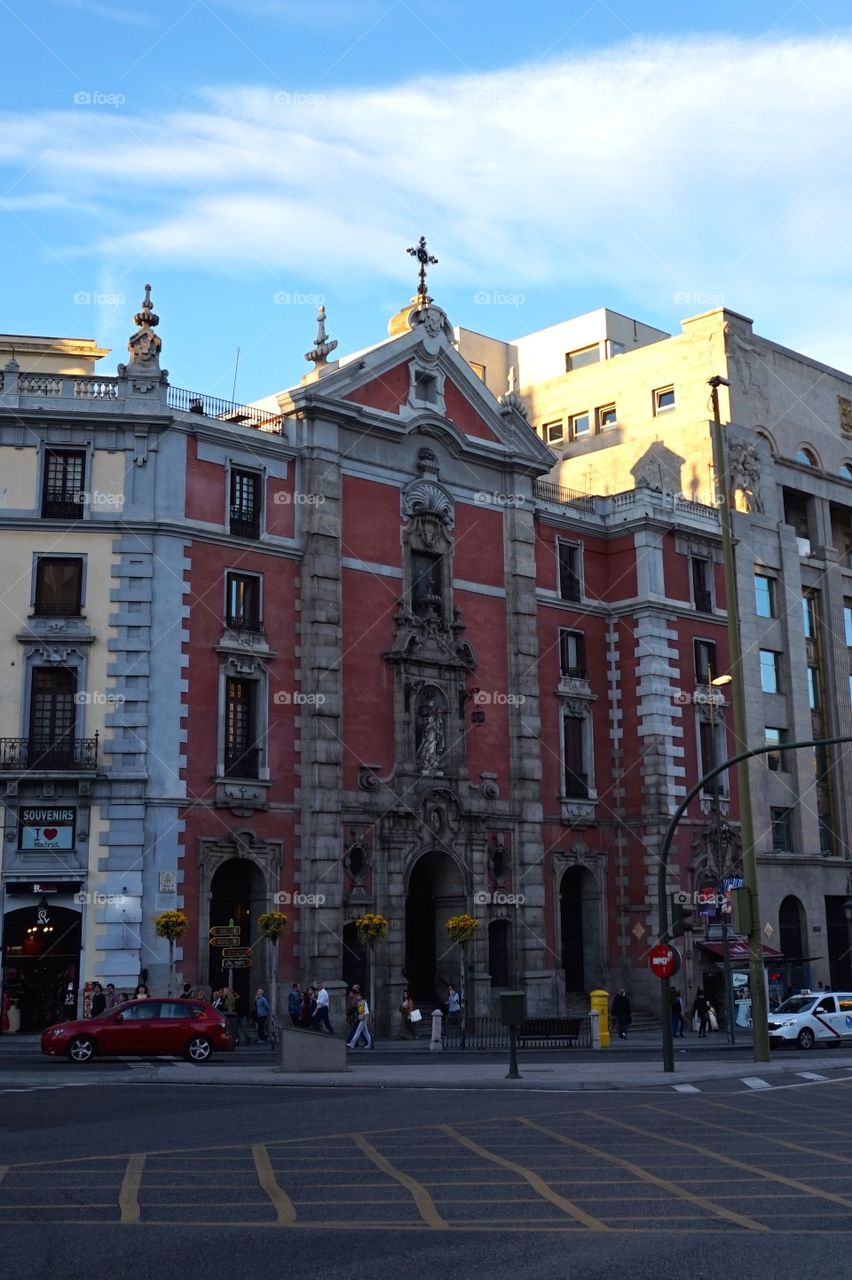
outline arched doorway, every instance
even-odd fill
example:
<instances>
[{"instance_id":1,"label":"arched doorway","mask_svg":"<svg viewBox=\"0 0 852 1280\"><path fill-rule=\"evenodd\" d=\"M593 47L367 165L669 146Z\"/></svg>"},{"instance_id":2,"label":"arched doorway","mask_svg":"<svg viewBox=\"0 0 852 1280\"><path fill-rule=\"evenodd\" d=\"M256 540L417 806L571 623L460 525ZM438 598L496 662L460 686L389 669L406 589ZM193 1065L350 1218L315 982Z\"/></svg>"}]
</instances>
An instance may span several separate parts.
<instances>
[{"instance_id":1,"label":"arched doorway","mask_svg":"<svg viewBox=\"0 0 852 1280\"><path fill-rule=\"evenodd\" d=\"M257 985L267 986L268 942L258 945L257 918L267 907L265 879L259 866L249 858L231 858L224 862L214 874L211 883L210 926L227 925L232 921L240 930L239 947L254 946L251 967L231 970L234 989L238 994L237 1012L244 1017L250 1011ZM228 985L229 972L223 965L221 948L210 947L208 984L214 989Z\"/></svg>"},{"instance_id":2,"label":"arched doorway","mask_svg":"<svg viewBox=\"0 0 852 1280\"><path fill-rule=\"evenodd\" d=\"M498 919L490 922L488 928L489 970L492 987L501 988L508 988L511 982L510 969L510 928L509 921L505 919Z\"/></svg>"},{"instance_id":3,"label":"arched doorway","mask_svg":"<svg viewBox=\"0 0 852 1280\"><path fill-rule=\"evenodd\" d=\"M448 983L458 984L460 958L458 950L450 941L445 929L446 920L466 909L466 898L462 875L455 861L446 853L436 850L420 856L410 872L406 905L406 953L405 973L408 987L415 1002L438 1003L444 1000Z\"/></svg>"},{"instance_id":4,"label":"arched doorway","mask_svg":"<svg viewBox=\"0 0 852 1280\"><path fill-rule=\"evenodd\" d=\"M588 868L578 866L567 869L561 878L560 893L561 956L567 994L584 995L603 979L603 944L600 914L600 897L594 876Z\"/></svg>"},{"instance_id":5,"label":"arched doorway","mask_svg":"<svg viewBox=\"0 0 852 1280\"><path fill-rule=\"evenodd\" d=\"M62 907L48 904L27 907L9 912L4 920L4 972L3 999L17 1002L21 1014L20 1031L39 1031L65 1016L63 1008L64 993L69 982L78 991L81 938L81 913Z\"/></svg>"},{"instance_id":6,"label":"arched doorway","mask_svg":"<svg viewBox=\"0 0 852 1280\"><path fill-rule=\"evenodd\" d=\"M784 956L787 984L795 989L809 985L805 969L805 952L803 940L806 936L804 906L796 896L788 895L781 903L779 910L779 934L780 948Z\"/></svg>"},{"instance_id":7,"label":"arched doorway","mask_svg":"<svg viewBox=\"0 0 852 1280\"><path fill-rule=\"evenodd\" d=\"M368 975L366 949L359 937L355 922L348 922L343 929L343 945L342 978L345 983L348 991L354 984L358 984L365 993L367 989Z\"/></svg>"}]
</instances>

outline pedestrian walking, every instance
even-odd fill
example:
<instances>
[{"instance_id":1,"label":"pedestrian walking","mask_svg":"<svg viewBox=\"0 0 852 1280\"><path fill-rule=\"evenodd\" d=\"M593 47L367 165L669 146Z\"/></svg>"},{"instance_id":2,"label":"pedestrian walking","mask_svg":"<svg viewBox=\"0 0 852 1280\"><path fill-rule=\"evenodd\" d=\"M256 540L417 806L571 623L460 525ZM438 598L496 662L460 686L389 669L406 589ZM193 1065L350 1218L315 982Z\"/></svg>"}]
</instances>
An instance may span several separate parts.
<instances>
[{"instance_id":1,"label":"pedestrian walking","mask_svg":"<svg viewBox=\"0 0 852 1280\"><path fill-rule=\"evenodd\" d=\"M183 999L187 999L191 998L193 993L191 984L187 981L183 986L180 998Z\"/></svg>"},{"instance_id":2,"label":"pedestrian walking","mask_svg":"<svg viewBox=\"0 0 852 1280\"><path fill-rule=\"evenodd\" d=\"M446 1005L447 1030L451 1025L459 1027L461 1018L461 1002L459 994L454 986L450 984L448 990Z\"/></svg>"},{"instance_id":3,"label":"pedestrian walking","mask_svg":"<svg viewBox=\"0 0 852 1280\"><path fill-rule=\"evenodd\" d=\"M707 1032L710 1025L710 1008L702 989L698 989L693 1008L693 1017L698 1017L699 1023L698 1034L699 1038L706 1037Z\"/></svg>"},{"instance_id":4,"label":"pedestrian walking","mask_svg":"<svg viewBox=\"0 0 852 1280\"><path fill-rule=\"evenodd\" d=\"M122 1002L122 998L116 990L114 983L109 983L106 985L105 998L105 1008L109 1010L116 1007Z\"/></svg>"},{"instance_id":5,"label":"pedestrian walking","mask_svg":"<svg viewBox=\"0 0 852 1280\"><path fill-rule=\"evenodd\" d=\"M409 1040L415 1040L417 1037L416 1029L411 1020L411 1015L414 1010L414 1003L408 990L404 990L402 1000L400 1007L400 1011L402 1022L400 1035L400 1039Z\"/></svg>"},{"instance_id":6,"label":"pedestrian walking","mask_svg":"<svg viewBox=\"0 0 852 1280\"><path fill-rule=\"evenodd\" d=\"M675 1038L683 1038L684 1034L683 1030L684 1020L684 1007L682 998L678 989L672 989L670 994L672 1022L672 1036Z\"/></svg>"},{"instance_id":7,"label":"pedestrian walking","mask_svg":"<svg viewBox=\"0 0 852 1280\"><path fill-rule=\"evenodd\" d=\"M106 1010L106 997L103 991L102 984L95 981L92 988L92 994L90 1008L90 1016L93 1018L97 1017Z\"/></svg>"},{"instance_id":8,"label":"pedestrian walking","mask_svg":"<svg viewBox=\"0 0 852 1280\"><path fill-rule=\"evenodd\" d=\"M369 1027L370 1011L366 998L362 994L356 1008L358 1023L354 1034L347 1043L347 1048L354 1048L363 1036L366 1040L366 1047L371 1050L373 1042Z\"/></svg>"},{"instance_id":9,"label":"pedestrian walking","mask_svg":"<svg viewBox=\"0 0 852 1280\"><path fill-rule=\"evenodd\" d=\"M254 1011L258 1042L264 1042L268 1039L267 1032L267 1024L270 1008L269 1002L265 995L263 988L258 988L256 994L254 1004Z\"/></svg>"},{"instance_id":10,"label":"pedestrian walking","mask_svg":"<svg viewBox=\"0 0 852 1280\"><path fill-rule=\"evenodd\" d=\"M221 1011L224 1007L224 998L221 990L217 989L212 992L211 1003L213 1008Z\"/></svg>"},{"instance_id":11,"label":"pedestrian walking","mask_svg":"<svg viewBox=\"0 0 852 1280\"><path fill-rule=\"evenodd\" d=\"M324 1026L329 1034L334 1034L329 1018L329 997L327 991L322 983L317 983L316 988L316 1010L312 1024L318 1031Z\"/></svg>"},{"instance_id":12,"label":"pedestrian walking","mask_svg":"<svg viewBox=\"0 0 852 1280\"><path fill-rule=\"evenodd\" d=\"M346 1012L348 1027L348 1032L347 1039L351 1040L357 1027L358 1023L357 1007L362 997L361 988L357 983L352 985L347 995L346 1006Z\"/></svg>"},{"instance_id":13,"label":"pedestrian walking","mask_svg":"<svg viewBox=\"0 0 852 1280\"><path fill-rule=\"evenodd\" d=\"M294 982L291 987L288 997L288 1011L291 1019L291 1023L295 1026L300 1026L301 1016L302 999L299 982Z\"/></svg>"},{"instance_id":14,"label":"pedestrian walking","mask_svg":"<svg viewBox=\"0 0 852 1280\"><path fill-rule=\"evenodd\" d=\"M616 1022L618 1029L618 1035L621 1040L627 1040L627 1031L632 1021L630 1001L625 988L621 988L614 998L612 1004L611 1013Z\"/></svg>"},{"instance_id":15,"label":"pedestrian walking","mask_svg":"<svg viewBox=\"0 0 852 1280\"><path fill-rule=\"evenodd\" d=\"M314 989L308 986L302 994L302 1003L300 1017L300 1025L306 1028L310 1028L316 1013L316 1002Z\"/></svg>"}]
</instances>

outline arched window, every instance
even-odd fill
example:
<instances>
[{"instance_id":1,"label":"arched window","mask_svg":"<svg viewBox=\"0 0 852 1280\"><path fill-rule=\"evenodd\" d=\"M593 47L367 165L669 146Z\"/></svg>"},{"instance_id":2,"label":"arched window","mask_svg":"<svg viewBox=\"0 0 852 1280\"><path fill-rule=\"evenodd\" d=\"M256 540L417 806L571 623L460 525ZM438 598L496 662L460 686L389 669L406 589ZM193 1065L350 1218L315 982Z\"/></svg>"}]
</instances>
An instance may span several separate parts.
<instances>
[{"instance_id":1,"label":"arched window","mask_svg":"<svg viewBox=\"0 0 852 1280\"><path fill-rule=\"evenodd\" d=\"M811 467L816 467L819 465L815 454L810 448L804 446L796 452L794 460L803 465Z\"/></svg>"},{"instance_id":2,"label":"arched window","mask_svg":"<svg viewBox=\"0 0 852 1280\"><path fill-rule=\"evenodd\" d=\"M797 897L790 895L785 898L780 905L779 912L779 936L780 948L787 959L801 961L803 954L803 918L804 914L802 904Z\"/></svg>"},{"instance_id":3,"label":"arched window","mask_svg":"<svg viewBox=\"0 0 852 1280\"><path fill-rule=\"evenodd\" d=\"M848 480L852 480L852 463L844 462L839 469L839 476Z\"/></svg>"}]
</instances>

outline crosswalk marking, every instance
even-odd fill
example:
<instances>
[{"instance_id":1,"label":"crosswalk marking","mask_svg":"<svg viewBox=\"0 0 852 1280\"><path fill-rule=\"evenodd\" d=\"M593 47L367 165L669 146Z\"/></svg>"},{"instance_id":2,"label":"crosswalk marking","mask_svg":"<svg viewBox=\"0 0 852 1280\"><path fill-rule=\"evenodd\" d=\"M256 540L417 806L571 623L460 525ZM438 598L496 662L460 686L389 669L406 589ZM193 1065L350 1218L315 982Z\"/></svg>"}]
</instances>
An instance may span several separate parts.
<instances>
[{"instance_id":1,"label":"crosswalk marking","mask_svg":"<svg viewBox=\"0 0 852 1280\"><path fill-rule=\"evenodd\" d=\"M830 1078L820 1073L802 1071L795 1073L800 1077L804 1079L816 1082L821 1081L825 1081Z\"/></svg>"},{"instance_id":2,"label":"crosswalk marking","mask_svg":"<svg viewBox=\"0 0 852 1280\"><path fill-rule=\"evenodd\" d=\"M697 1093L701 1091L696 1086L689 1084L681 1084L673 1086L675 1091L682 1093Z\"/></svg>"},{"instance_id":3,"label":"crosswalk marking","mask_svg":"<svg viewBox=\"0 0 852 1280\"><path fill-rule=\"evenodd\" d=\"M746 1077L741 1078L741 1082L750 1088L755 1090L768 1089L772 1088L771 1084L759 1077Z\"/></svg>"}]
</instances>

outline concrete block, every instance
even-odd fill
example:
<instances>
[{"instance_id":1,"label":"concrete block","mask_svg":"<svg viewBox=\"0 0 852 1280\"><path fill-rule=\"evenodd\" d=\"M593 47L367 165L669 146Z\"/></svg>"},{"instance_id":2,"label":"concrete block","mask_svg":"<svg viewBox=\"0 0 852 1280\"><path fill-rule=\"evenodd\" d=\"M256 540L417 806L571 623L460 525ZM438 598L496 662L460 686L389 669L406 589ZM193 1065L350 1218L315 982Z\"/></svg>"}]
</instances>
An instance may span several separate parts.
<instances>
[{"instance_id":1,"label":"concrete block","mask_svg":"<svg viewBox=\"0 0 852 1280\"><path fill-rule=\"evenodd\" d=\"M344 1072L348 1071L345 1038L341 1032L331 1035L323 1031L312 1031L286 1025L280 1032L280 1063L283 1071L298 1073L315 1073Z\"/></svg>"}]
</instances>

